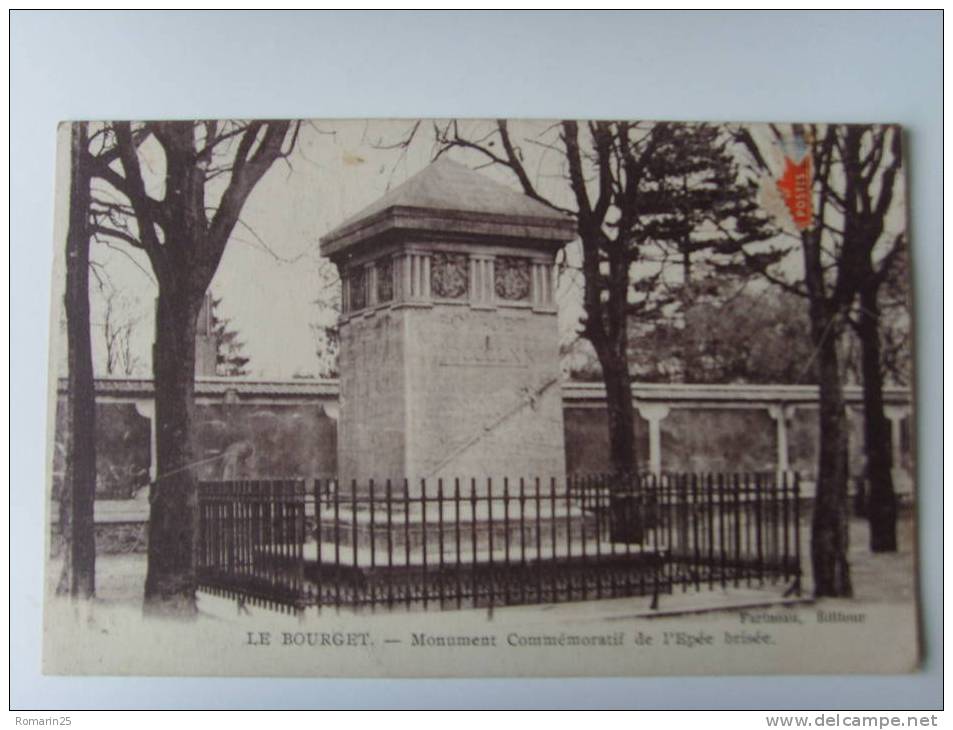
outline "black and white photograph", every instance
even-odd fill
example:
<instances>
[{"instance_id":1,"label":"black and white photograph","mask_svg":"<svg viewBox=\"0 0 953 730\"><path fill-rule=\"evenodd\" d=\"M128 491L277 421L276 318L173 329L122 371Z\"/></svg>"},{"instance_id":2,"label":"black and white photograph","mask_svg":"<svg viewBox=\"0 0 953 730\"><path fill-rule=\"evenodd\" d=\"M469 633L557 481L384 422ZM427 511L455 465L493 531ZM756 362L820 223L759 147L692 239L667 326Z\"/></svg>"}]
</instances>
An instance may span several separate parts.
<instances>
[{"instance_id":1,"label":"black and white photograph","mask_svg":"<svg viewBox=\"0 0 953 730\"><path fill-rule=\"evenodd\" d=\"M911 272L905 130L890 123L445 118L68 121L59 125L51 330L43 672L56 675L447 677L907 673L921 660L916 548L918 511Z\"/></svg>"}]
</instances>

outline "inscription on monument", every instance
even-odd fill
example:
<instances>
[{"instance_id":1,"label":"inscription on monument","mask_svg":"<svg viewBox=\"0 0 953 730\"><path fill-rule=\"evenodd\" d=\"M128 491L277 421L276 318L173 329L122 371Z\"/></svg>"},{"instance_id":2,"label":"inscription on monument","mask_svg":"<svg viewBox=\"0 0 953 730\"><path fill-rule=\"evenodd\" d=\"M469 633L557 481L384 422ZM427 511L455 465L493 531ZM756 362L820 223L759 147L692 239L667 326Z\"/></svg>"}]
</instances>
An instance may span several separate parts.
<instances>
[{"instance_id":1,"label":"inscription on monument","mask_svg":"<svg viewBox=\"0 0 953 730\"><path fill-rule=\"evenodd\" d=\"M502 318L494 319L492 323L476 324L464 315L456 315L443 318L439 325L441 346L436 352L435 362L439 366L464 367L503 367L526 368L531 365L531 358L528 352L526 342L518 333L518 324Z\"/></svg>"},{"instance_id":2,"label":"inscription on monument","mask_svg":"<svg viewBox=\"0 0 953 730\"><path fill-rule=\"evenodd\" d=\"M498 339L490 335L486 335L481 341L455 343L437 357L438 366L448 366L463 367L467 366L486 367L513 367L524 368L529 366L529 359L525 348L518 345L502 345Z\"/></svg>"}]
</instances>

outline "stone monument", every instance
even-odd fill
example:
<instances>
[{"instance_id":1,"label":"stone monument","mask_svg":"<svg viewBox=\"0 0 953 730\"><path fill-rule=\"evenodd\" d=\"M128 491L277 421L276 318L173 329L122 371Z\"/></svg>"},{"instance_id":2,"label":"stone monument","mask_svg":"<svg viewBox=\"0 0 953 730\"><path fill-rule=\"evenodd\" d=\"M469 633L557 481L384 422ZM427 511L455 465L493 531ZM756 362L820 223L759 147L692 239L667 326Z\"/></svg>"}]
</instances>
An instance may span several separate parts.
<instances>
[{"instance_id":1,"label":"stone monument","mask_svg":"<svg viewBox=\"0 0 953 730\"><path fill-rule=\"evenodd\" d=\"M572 219L533 199L443 157L323 237L320 250L337 265L342 283L342 311L340 321L340 420L338 444L339 479L344 483L408 479L411 486L425 480L528 478L565 483L565 457L554 268L555 252L576 235Z\"/></svg>"}]
</instances>

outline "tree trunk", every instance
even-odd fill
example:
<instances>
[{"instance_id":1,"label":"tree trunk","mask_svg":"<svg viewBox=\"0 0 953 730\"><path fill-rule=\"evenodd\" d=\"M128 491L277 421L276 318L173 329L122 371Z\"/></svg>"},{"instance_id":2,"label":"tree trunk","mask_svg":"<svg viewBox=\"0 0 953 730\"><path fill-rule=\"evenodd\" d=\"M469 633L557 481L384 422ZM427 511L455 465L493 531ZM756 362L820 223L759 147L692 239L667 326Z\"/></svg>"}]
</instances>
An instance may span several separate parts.
<instances>
[{"instance_id":1,"label":"tree trunk","mask_svg":"<svg viewBox=\"0 0 953 730\"><path fill-rule=\"evenodd\" d=\"M194 554L197 543L197 489L193 468L192 434L195 354L194 345L198 307L201 299L177 294L177 287L161 280L158 300L154 357L154 372L156 395L157 478L151 486L148 557L144 610L146 614L185 617L195 616L196 611L196 580Z\"/></svg>"},{"instance_id":2,"label":"tree trunk","mask_svg":"<svg viewBox=\"0 0 953 730\"><path fill-rule=\"evenodd\" d=\"M892 475L892 449L890 425L884 411L883 384L879 324L879 314L876 286L866 285L861 290L858 332L862 348L861 354L863 379L866 474L869 487L867 506L867 514L870 526L870 549L875 552L892 552L897 550L897 536L896 532L897 508Z\"/></svg>"},{"instance_id":3,"label":"tree trunk","mask_svg":"<svg viewBox=\"0 0 953 730\"><path fill-rule=\"evenodd\" d=\"M88 225L90 202L90 179L85 158L87 150L87 129L84 123L74 123L71 130L71 150L70 207L66 249L66 283L65 304L67 320L68 362L68 387L67 398L68 420L67 464L61 511L61 526L67 553L60 588L75 598L90 599L95 593L95 551L94 506L96 483L95 400L90 328L89 283L89 259L90 241Z\"/></svg>"},{"instance_id":4,"label":"tree trunk","mask_svg":"<svg viewBox=\"0 0 953 730\"><path fill-rule=\"evenodd\" d=\"M602 367L606 389L610 454L610 462L613 473L623 478L630 478L637 474L637 462L634 450L634 410L632 400L631 379L626 358L613 356L607 361L600 360Z\"/></svg>"},{"instance_id":5,"label":"tree trunk","mask_svg":"<svg viewBox=\"0 0 953 730\"><path fill-rule=\"evenodd\" d=\"M610 525L610 539L615 542L641 543L644 535L643 514L644 510L640 509L640 496L636 491L638 472L637 461L634 449L634 410L632 400L631 380L626 355L626 340L621 336L622 341L614 346L603 343L596 347L602 369L606 390L610 459L614 482L612 486Z\"/></svg>"},{"instance_id":6,"label":"tree trunk","mask_svg":"<svg viewBox=\"0 0 953 730\"><path fill-rule=\"evenodd\" d=\"M819 416L819 459L811 544L816 596L831 596L850 597L852 592L847 554L849 545L848 524L847 423L836 349L836 339L831 333L819 347L817 360L820 391Z\"/></svg>"},{"instance_id":7,"label":"tree trunk","mask_svg":"<svg viewBox=\"0 0 953 730\"><path fill-rule=\"evenodd\" d=\"M848 483L847 453L848 437L845 407L839 368L837 345L841 332L840 313L826 296L820 250L820 234L816 231L806 231L801 234L805 265L805 281L809 295L809 311L819 393L819 455L811 541L811 553L816 596L851 597L852 589L847 555L849 546L848 523L849 510L847 489Z\"/></svg>"}]
</instances>

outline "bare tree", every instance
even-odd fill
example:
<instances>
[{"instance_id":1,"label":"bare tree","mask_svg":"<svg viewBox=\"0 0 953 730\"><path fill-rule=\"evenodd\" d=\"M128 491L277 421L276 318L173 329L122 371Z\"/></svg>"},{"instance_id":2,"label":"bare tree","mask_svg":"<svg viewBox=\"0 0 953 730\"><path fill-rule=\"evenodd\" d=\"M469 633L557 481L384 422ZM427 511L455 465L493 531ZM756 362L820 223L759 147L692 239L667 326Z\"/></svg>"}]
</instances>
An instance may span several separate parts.
<instances>
[{"instance_id":1,"label":"bare tree","mask_svg":"<svg viewBox=\"0 0 953 730\"><path fill-rule=\"evenodd\" d=\"M134 350L133 334L143 317L135 311L135 303L131 298L106 279L99 277L97 281L103 304L103 308L101 325L105 355L105 370L108 375L120 374L129 376L135 373L140 364L140 359Z\"/></svg>"},{"instance_id":2,"label":"bare tree","mask_svg":"<svg viewBox=\"0 0 953 730\"><path fill-rule=\"evenodd\" d=\"M810 362L819 390L819 434L816 494L812 525L811 552L816 596L851 596L852 592L848 554L848 432L843 391L843 375L839 351L858 290L857 259L864 257L855 232L848 224L843 201L854 197L857 182L843 154L843 139L848 127L842 125L812 126L792 125L789 131L771 126L772 142L788 150L796 150L795 159L787 156L783 175L776 183L782 191L794 222L803 264L803 280L792 281L742 246L738 248L746 263L774 284L807 298L813 356ZM773 186L775 173L767 161L765 146L772 143L758 143L747 128L737 130L738 139L747 146L755 165L770 177Z\"/></svg>"},{"instance_id":3,"label":"bare tree","mask_svg":"<svg viewBox=\"0 0 953 730\"><path fill-rule=\"evenodd\" d=\"M158 475L151 488L149 549L144 608L147 614L195 615L197 520L196 486L193 472L192 433L194 381L194 342L197 314L248 196L274 163L288 156L296 140L299 123L284 121L223 122L189 122L111 123L103 127L104 140L116 148L118 164L95 164L94 172L109 188L94 204L94 232L145 252L158 286L157 324L153 366L156 394L157 458ZM146 139L158 146L163 174L158 181L144 169L142 147Z\"/></svg>"},{"instance_id":4,"label":"bare tree","mask_svg":"<svg viewBox=\"0 0 953 730\"><path fill-rule=\"evenodd\" d=\"M86 123L73 123L70 130L70 204L66 248L66 282L65 305L67 321L68 375L67 403L68 417L65 484L61 494L60 523L66 554L58 592L67 593L75 598L88 599L95 593L95 560L94 505L96 482L95 401L90 324L89 282L90 260L90 231L88 221L90 205L90 158L87 150L89 135Z\"/></svg>"},{"instance_id":5,"label":"bare tree","mask_svg":"<svg viewBox=\"0 0 953 730\"><path fill-rule=\"evenodd\" d=\"M833 207L831 192L834 163L835 127L828 127L819 139L817 129L810 130L809 139L816 140L809 159L813 160L814 180L807 183L817 188L818 204L813 225L801 231L804 273L819 389L819 459L811 544L816 596L851 596L853 591L847 554L849 549L847 488L848 482L848 434L838 351L838 344L853 295L846 267L835 268L833 275L826 259L829 255L835 259L844 248L843 241L838 241L834 253L823 245L832 237L827 234L833 226L827 223L828 210Z\"/></svg>"},{"instance_id":6,"label":"bare tree","mask_svg":"<svg viewBox=\"0 0 953 730\"><path fill-rule=\"evenodd\" d=\"M341 283L336 266L323 256L316 260L318 290L311 321L309 326L314 337L315 351L318 362L317 376L327 378L338 377L339 332L338 321L341 309Z\"/></svg>"},{"instance_id":7,"label":"bare tree","mask_svg":"<svg viewBox=\"0 0 953 730\"><path fill-rule=\"evenodd\" d=\"M881 287L879 301L881 349L881 366L884 382L902 386L909 386L912 381L912 365L911 316L910 285L907 250L905 246L903 251L893 257Z\"/></svg>"},{"instance_id":8,"label":"bare tree","mask_svg":"<svg viewBox=\"0 0 953 730\"><path fill-rule=\"evenodd\" d=\"M870 524L870 548L876 552L897 551L897 508L892 473L892 457L890 424L884 409L883 347L882 342L881 292L905 246L902 219L898 230L891 230L889 218L902 181L901 133L899 127L850 125L839 128L835 143L843 164L846 181L842 191L830 191L835 204L843 211L843 234L845 242L843 264L855 281L858 292L857 316L850 320L861 342L861 367L863 376L865 449L869 490L867 513Z\"/></svg>"},{"instance_id":9,"label":"bare tree","mask_svg":"<svg viewBox=\"0 0 953 730\"><path fill-rule=\"evenodd\" d=\"M861 368L864 386L865 442L868 476L871 480L871 549L895 550L896 507L890 470L890 433L883 409L883 379L884 353L879 344L883 328L878 296L904 252L903 220L892 231L887 223L898 195L902 163L899 129L893 127L846 125L802 127L794 124L789 133L772 126L774 141L784 146L794 140L807 148L807 165L787 167L788 203L807 213L798 233L804 264L803 286L786 280L750 253L742 250L747 262L772 282L807 297L814 350L813 364L820 391L818 481L812 533L812 558L815 576L815 593L820 596L849 596L852 592L848 561L847 434L838 348L847 327L853 326L861 342ZM739 129L738 138L747 146L757 167L770 174L764 151L746 129Z\"/></svg>"}]
</instances>

